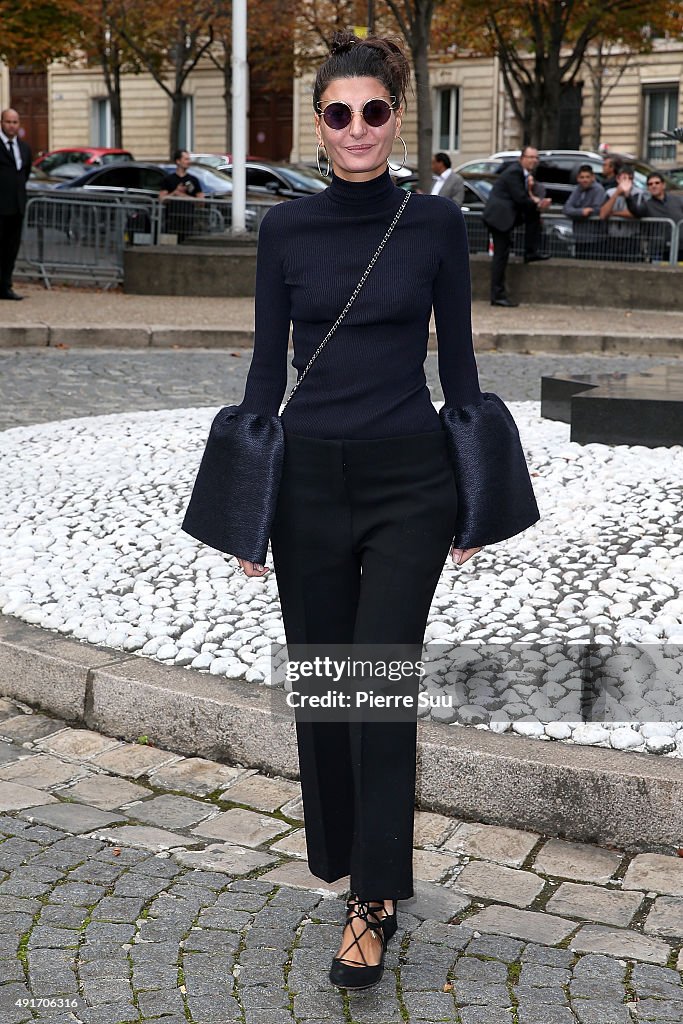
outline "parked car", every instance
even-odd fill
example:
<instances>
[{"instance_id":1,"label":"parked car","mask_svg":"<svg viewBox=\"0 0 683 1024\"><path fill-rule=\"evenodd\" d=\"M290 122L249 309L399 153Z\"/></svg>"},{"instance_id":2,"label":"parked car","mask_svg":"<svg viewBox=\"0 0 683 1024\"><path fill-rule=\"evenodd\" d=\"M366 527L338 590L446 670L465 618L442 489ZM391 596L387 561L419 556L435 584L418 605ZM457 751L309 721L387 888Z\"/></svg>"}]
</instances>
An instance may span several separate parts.
<instances>
[{"instance_id":1,"label":"parked car","mask_svg":"<svg viewBox=\"0 0 683 1024\"><path fill-rule=\"evenodd\" d=\"M247 188L256 194L273 196L282 199L293 199L323 191L329 184L328 180L313 169L303 164L282 164L265 161L246 161L246 176ZM220 169L224 174L232 175L232 164L227 161Z\"/></svg>"},{"instance_id":2,"label":"parked car","mask_svg":"<svg viewBox=\"0 0 683 1024\"><path fill-rule=\"evenodd\" d=\"M62 182L52 191L52 195L77 200L126 199L126 229L129 234L150 231L151 221L149 200L157 198L164 178L176 168L174 164L163 165L140 162L122 162L90 170L79 178ZM196 208L192 228L192 234L223 233L231 224L231 208L229 203L204 205ZM206 196L218 199L231 199L232 183L228 175L207 167L191 163L188 171L197 177ZM62 230L73 233L78 230L73 226L79 219L65 208L61 222ZM258 217L254 210L248 208L246 212L247 229L256 230ZM247 198L262 203L262 196L249 193ZM88 231L92 231L92 216L88 221ZM74 204L74 211L80 207Z\"/></svg>"},{"instance_id":3,"label":"parked car","mask_svg":"<svg viewBox=\"0 0 683 1024\"><path fill-rule=\"evenodd\" d=\"M94 167L99 167L124 160L133 160L133 155L128 150L122 149L95 147L72 147L53 150L39 155L34 162L33 166L48 175L56 177L71 178L79 177L84 171Z\"/></svg>"},{"instance_id":4,"label":"parked car","mask_svg":"<svg viewBox=\"0 0 683 1024\"><path fill-rule=\"evenodd\" d=\"M590 165L599 181L603 181L602 169L604 156L594 151L566 150L539 150L540 159L535 173L537 180L545 186L547 196L556 204L563 205L575 186L579 167L586 163ZM639 189L646 191L647 174L657 169L651 165L628 155L610 152L608 155L632 166L634 170L634 183ZM491 158L502 160L504 166L518 158L520 150L495 153ZM667 172L662 172L668 188L674 192L681 188Z\"/></svg>"},{"instance_id":5,"label":"parked car","mask_svg":"<svg viewBox=\"0 0 683 1024\"><path fill-rule=\"evenodd\" d=\"M474 210L482 210L492 187L492 181L489 177L464 175L465 183L465 195L462 207L463 211ZM415 191L419 189L419 177L416 173L397 182L400 187L408 191Z\"/></svg>"},{"instance_id":6,"label":"parked car","mask_svg":"<svg viewBox=\"0 0 683 1024\"><path fill-rule=\"evenodd\" d=\"M65 179L46 174L40 169L34 166L31 170L26 186L29 191L44 190L53 189Z\"/></svg>"},{"instance_id":7,"label":"parked car","mask_svg":"<svg viewBox=\"0 0 683 1024\"><path fill-rule=\"evenodd\" d=\"M659 172L666 175L667 178L674 182L677 190L683 190L683 167L668 168L665 172Z\"/></svg>"},{"instance_id":8,"label":"parked car","mask_svg":"<svg viewBox=\"0 0 683 1024\"><path fill-rule=\"evenodd\" d=\"M466 217L470 253L488 252L489 247L489 232L480 216L483 211L495 180L495 175L480 175L464 173L465 185L465 197L461 208ZM554 256L567 257L573 255L573 231L571 221L552 208L549 212L552 216L544 216L542 220L543 230L542 248L549 252ZM418 177L415 175L403 182L399 183L400 187L414 190L418 188ZM520 231L519 237L513 241L513 254L523 255L523 236Z\"/></svg>"},{"instance_id":9,"label":"parked car","mask_svg":"<svg viewBox=\"0 0 683 1024\"><path fill-rule=\"evenodd\" d=\"M495 158L479 159L468 161L453 168L454 171L462 175L471 174L496 174L505 166L505 162L501 159Z\"/></svg>"}]
</instances>

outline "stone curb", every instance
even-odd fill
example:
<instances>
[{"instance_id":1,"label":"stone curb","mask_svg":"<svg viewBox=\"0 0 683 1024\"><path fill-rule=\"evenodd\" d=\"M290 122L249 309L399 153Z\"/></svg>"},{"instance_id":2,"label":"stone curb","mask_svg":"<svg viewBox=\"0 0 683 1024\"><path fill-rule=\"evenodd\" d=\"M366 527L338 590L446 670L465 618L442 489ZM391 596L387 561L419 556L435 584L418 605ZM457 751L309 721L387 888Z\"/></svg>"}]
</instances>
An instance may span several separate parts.
<instances>
[{"instance_id":1,"label":"stone curb","mask_svg":"<svg viewBox=\"0 0 683 1024\"><path fill-rule=\"evenodd\" d=\"M170 325L112 326L85 325L75 326L52 326L42 323L29 323L21 325L0 326L0 348L50 347L89 348L202 348L206 349L251 348L253 344L253 331L212 327L187 328ZM629 355L643 354L660 355L682 355L683 345L679 336L649 334L584 332L571 334L542 329L503 332L474 331L475 348L479 351L495 351L509 353L603 353ZM428 348L436 350L436 335L430 334Z\"/></svg>"},{"instance_id":2,"label":"stone curb","mask_svg":"<svg viewBox=\"0 0 683 1024\"><path fill-rule=\"evenodd\" d=\"M210 758L295 778L297 774L295 726L281 691L172 666L122 652L91 646L0 615L0 693L106 734L134 742L143 733L156 745L180 754ZM588 842L611 843L628 849L679 844L683 836L683 764L680 760L494 734L472 728L419 723L417 804L424 809L482 822L516 827Z\"/></svg>"}]
</instances>

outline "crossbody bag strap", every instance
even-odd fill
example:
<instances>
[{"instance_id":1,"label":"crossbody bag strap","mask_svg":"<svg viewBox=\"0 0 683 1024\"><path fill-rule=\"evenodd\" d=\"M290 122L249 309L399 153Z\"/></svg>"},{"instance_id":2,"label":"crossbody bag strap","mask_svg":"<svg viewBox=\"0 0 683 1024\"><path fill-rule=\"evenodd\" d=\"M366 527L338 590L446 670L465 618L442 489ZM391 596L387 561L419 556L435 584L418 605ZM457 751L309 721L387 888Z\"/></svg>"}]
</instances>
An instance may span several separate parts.
<instances>
[{"instance_id":1,"label":"crossbody bag strap","mask_svg":"<svg viewBox=\"0 0 683 1024\"><path fill-rule=\"evenodd\" d=\"M411 196L411 192L407 191L406 195L379 245L344 308L328 332L311 357L309 361L298 377L289 394L282 408L281 413L286 408L316 359L345 317L357 297L398 222Z\"/></svg>"}]
</instances>

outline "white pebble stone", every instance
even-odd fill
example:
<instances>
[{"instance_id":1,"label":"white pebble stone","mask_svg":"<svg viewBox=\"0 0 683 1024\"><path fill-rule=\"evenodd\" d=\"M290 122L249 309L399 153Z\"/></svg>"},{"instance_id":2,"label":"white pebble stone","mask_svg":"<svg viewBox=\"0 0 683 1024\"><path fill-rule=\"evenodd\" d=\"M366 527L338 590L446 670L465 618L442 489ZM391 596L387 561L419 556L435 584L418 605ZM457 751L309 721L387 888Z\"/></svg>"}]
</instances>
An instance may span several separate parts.
<instances>
[{"instance_id":1,"label":"white pebble stone","mask_svg":"<svg viewBox=\"0 0 683 1024\"><path fill-rule=\"evenodd\" d=\"M161 660L174 660L178 652L177 646L173 643L164 643L156 650L156 657Z\"/></svg>"},{"instance_id":2,"label":"white pebble stone","mask_svg":"<svg viewBox=\"0 0 683 1024\"><path fill-rule=\"evenodd\" d=\"M571 737L575 743L583 745L593 745L603 743L609 740L610 735L609 731L599 724L593 723L582 723L575 728Z\"/></svg>"},{"instance_id":3,"label":"white pebble stone","mask_svg":"<svg viewBox=\"0 0 683 1024\"><path fill-rule=\"evenodd\" d=\"M645 742L648 752L656 754L664 754L676 750L676 743L673 737L665 734L657 734L647 738Z\"/></svg>"},{"instance_id":4,"label":"white pebble stone","mask_svg":"<svg viewBox=\"0 0 683 1024\"><path fill-rule=\"evenodd\" d=\"M182 666L192 665L197 656L196 651L186 647L178 651L175 657L175 664Z\"/></svg>"},{"instance_id":5,"label":"white pebble stone","mask_svg":"<svg viewBox=\"0 0 683 1024\"><path fill-rule=\"evenodd\" d=\"M548 722L545 726L545 733L553 739L560 740L571 738L572 732L571 727L565 722L555 721L557 722Z\"/></svg>"},{"instance_id":6,"label":"white pebble stone","mask_svg":"<svg viewBox=\"0 0 683 1024\"><path fill-rule=\"evenodd\" d=\"M632 728L625 727L612 730L610 734L610 744L614 749L625 750L633 749L643 744L643 738L639 732Z\"/></svg>"},{"instance_id":7,"label":"white pebble stone","mask_svg":"<svg viewBox=\"0 0 683 1024\"><path fill-rule=\"evenodd\" d=\"M209 652L202 652L192 661L191 666L193 669L204 670L209 668L213 660L213 655Z\"/></svg>"},{"instance_id":8,"label":"white pebble stone","mask_svg":"<svg viewBox=\"0 0 683 1024\"><path fill-rule=\"evenodd\" d=\"M531 721L518 721L512 723L512 731L522 736L539 738L545 734L545 728L542 722L533 720Z\"/></svg>"},{"instance_id":9,"label":"white pebble stone","mask_svg":"<svg viewBox=\"0 0 683 1024\"><path fill-rule=\"evenodd\" d=\"M154 636L145 643L142 649L143 654L152 656L156 655L160 648L167 644L170 639L166 636Z\"/></svg>"}]
</instances>

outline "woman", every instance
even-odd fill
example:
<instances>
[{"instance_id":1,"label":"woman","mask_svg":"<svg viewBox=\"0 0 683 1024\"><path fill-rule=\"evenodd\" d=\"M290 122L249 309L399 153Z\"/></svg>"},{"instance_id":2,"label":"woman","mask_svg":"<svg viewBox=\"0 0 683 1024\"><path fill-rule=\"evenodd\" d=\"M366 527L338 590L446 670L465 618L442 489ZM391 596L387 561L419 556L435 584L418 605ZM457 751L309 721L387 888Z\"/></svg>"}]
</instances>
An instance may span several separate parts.
<instances>
[{"instance_id":1,"label":"woman","mask_svg":"<svg viewBox=\"0 0 683 1024\"><path fill-rule=\"evenodd\" d=\"M480 393L471 335L468 247L462 213L449 199L407 194L392 183L387 164L400 131L410 67L402 51L389 40L339 33L317 74L313 97L319 152L332 166L332 184L325 192L273 207L260 228L256 289L254 352L242 404L225 412L220 431L230 440L231 486L239 488L246 473L236 533L213 544L236 555L247 577L264 576L265 543L270 536L288 646L298 645L406 645L420 650L432 597L449 549L460 566L484 545L513 535L535 522L538 514L514 422L499 398ZM332 983L349 988L365 988L381 979L386 944L396 930L396 901L413 896L412 861L416 721L296 721L309 865L313 873L328 882L350 875L352 893L340 945L329 972ZM445 406L440 415L434 409L423 372L432 307L435 314ZM237 499L221 489L227 473L206 454L192 501L209 492L229 510ZM293 325L294 365L303 381L278 421L277 414L285 392L290 321ZM267 462L263 473L254 468L265 448L278 449L277 430L284 430L284 464ZM323 337L345 307L347 315L307 373L306 369ZM191 506L183 528L205 540ZM372 266L351 309L347 303L370 259ZM375 262L371 260L391 224L394 230ZM268 494L278 494L274 520L269 520Z\"/></svg>"}]
</instances>

